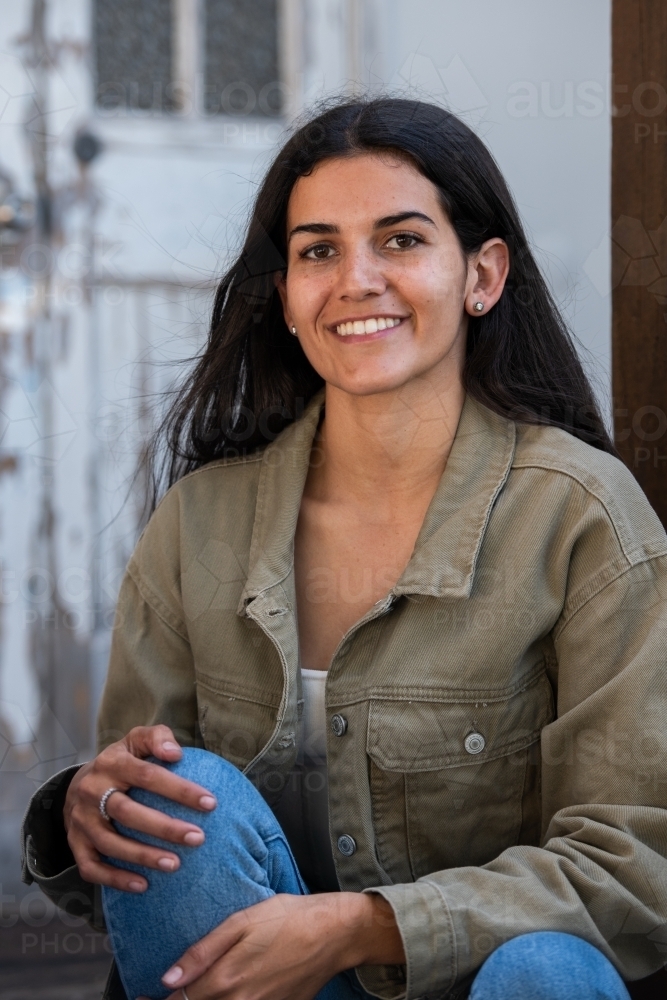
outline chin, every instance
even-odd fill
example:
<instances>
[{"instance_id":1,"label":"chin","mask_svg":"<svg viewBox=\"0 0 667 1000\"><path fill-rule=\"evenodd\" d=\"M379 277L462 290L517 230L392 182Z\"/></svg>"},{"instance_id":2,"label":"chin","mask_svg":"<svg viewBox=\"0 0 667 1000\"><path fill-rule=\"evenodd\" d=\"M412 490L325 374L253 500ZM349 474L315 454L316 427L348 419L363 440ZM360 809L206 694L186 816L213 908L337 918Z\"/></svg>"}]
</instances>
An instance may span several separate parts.
<instances>
[{"instance_id":1,"label":"chin","mask_svg":"<svg viewBox=\"0 0 667 1000\"><path fill-rule=\"evenodd\" d=\"M411 380L413 376L402 373L393 376L385 371L381 373L360 373L355 376L349 376L342 378L326 379L327 383L352 396L369 396L398 390Z\"/></svg>"}]
</instances>

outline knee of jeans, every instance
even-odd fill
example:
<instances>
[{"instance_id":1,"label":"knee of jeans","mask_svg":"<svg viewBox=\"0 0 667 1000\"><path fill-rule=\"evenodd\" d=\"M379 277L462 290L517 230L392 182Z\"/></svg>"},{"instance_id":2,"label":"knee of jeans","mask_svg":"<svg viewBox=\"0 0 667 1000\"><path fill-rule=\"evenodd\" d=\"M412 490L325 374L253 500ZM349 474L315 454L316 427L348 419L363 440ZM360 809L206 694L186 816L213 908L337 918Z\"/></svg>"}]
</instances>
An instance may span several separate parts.
<instances>
[{"instance_id":1,"label":"knee of jeans","mask_svg":"<svg viewBox=\"0 0 667 1000\"><path fill-rule=\"evenodd\" d=\"M500 946L487 959L474 982L471 999L516 995L549 997L558 1000L571 997L573 986L579 991L587 984L602 991L594 995L622 1000L629 998L623 982L613 966L599 950L581 938L564 932L535 932L516 937ZM510 992L503 993L503 987ZM541 992L537 984L542 984Z\"/></svg>"},{"instance_id":2,"label":"knee of jeans","mask_svg":"<svg viewBox=\"0 0 667 1000\"><path fill-rule=\"evenodd\" d=\"M233 764L209 750L203 750L197 747L182 747L182 759L172 762L159 760L155 757L148 758L152 763L157 764L182 778L193 781L202 786L215 795L217 790L225 792L236 786L241 786L249 782Z\"/></svg>"},{"instance_id":3,"label":"knee of jeans","mask_svg":"<svg viewBox=\"0 0 667 1000\"><path fill-rule=\"evenodd\" d=\"M254 786L239 769L218 755L199 748L183 748L182 758L174 763L162 764L175 774L197 783L209 791L217 798L218 807L210 812L189 808L145 789L133 788L127 793L136 801L176 818L194 823L202 828L207 835L223 829L242 831L254 831L265 838L274 835L279 828L276 819L268 805Z\"/></svg>"},{"instance_id":4,"label":"knee of jeans","mask_svg":"<svg viewBox=\"0 0 667 1000\"><path fill-rule=\"evenodd\" d=\"M237 768L223 757L210 751L201 748L183 747L181 760L171 763L160 762L175 774L202 785L209 790L214 791L209 786L214 785L221 787L232 785L240 785L248 781Z\"/></svg>"}]
</instances>

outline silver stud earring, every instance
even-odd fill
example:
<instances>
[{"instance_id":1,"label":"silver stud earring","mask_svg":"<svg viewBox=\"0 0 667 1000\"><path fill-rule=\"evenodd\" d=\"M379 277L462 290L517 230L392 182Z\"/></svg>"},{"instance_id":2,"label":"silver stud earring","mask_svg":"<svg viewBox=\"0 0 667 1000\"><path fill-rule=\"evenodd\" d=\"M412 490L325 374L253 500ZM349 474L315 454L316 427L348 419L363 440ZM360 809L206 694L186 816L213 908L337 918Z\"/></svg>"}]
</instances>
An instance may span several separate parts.
<instances>
[{"instance_id":1,"label":"silver stud earring","mask_svg":"<svg viewBox=\"0 0 667 1000\"><path fill-rule=\"evenodd\" d=\"M484 303L480 301L478 301L474 303L473 307L476 312L482 312L484 308Z\"/></svg>"},{"instance_id":2,"label":"silver stud earring","mask_svg":"<svg viewBox=\"0 0 667 1000\"><path fill-rule=\"evenodd\" d=\"M290 328L292 335L297 336L297 331L295 326L294 325Z\"/></svg>"}]
</instances>

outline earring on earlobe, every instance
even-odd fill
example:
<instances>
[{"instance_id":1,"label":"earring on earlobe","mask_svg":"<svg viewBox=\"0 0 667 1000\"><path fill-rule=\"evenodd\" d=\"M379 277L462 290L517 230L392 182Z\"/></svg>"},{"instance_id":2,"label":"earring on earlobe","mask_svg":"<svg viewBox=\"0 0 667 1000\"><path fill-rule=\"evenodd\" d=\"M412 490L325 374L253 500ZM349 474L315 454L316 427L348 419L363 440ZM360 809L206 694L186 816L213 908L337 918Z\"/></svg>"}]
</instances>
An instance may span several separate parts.
<instances>
[{"instance_id":1,"label":"earring on earlobe","mask_svg":"<svg viewBox=\"0 0 667 1000\"><path fill-rule=\"evenodd\" d=\"M476 312L482 312L484 309L484 303L480 301L478 301L474 303L473 308Z\"/></svg>"},{"instance_id":2,"label":"earring on earlobe","mask_svg":"<svg viewBox=\"0 0 667 1000\"><path fill-rule=\"evenodd\" d=\"M290 331L293 334L291 335L297 336L297 331L295 325L291 326Z\"/></svg>"}]
</instances>

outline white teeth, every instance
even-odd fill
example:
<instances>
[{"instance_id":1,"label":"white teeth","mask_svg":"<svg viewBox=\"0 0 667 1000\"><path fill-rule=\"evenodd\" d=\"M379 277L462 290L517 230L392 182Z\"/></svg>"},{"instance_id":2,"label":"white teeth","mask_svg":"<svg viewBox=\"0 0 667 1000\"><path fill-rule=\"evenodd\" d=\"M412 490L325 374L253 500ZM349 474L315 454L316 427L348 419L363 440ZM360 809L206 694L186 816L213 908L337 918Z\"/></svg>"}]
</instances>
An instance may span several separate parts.
<instances>
[{"instance_id":1,"label":"white teeth","mask_svg":"<svg viewBox=\"0 0 667 1000\"><path fill-rule=\"evenodd\" d=\"M400 324L401 320L399 318L385 317L372 317L364 321L365 320L352 321L340 324L336 327L336 331L339 335L346 336L352 334L360 335L377 332L378 330L390 329Z\"/></svg>"}]
</instances>

